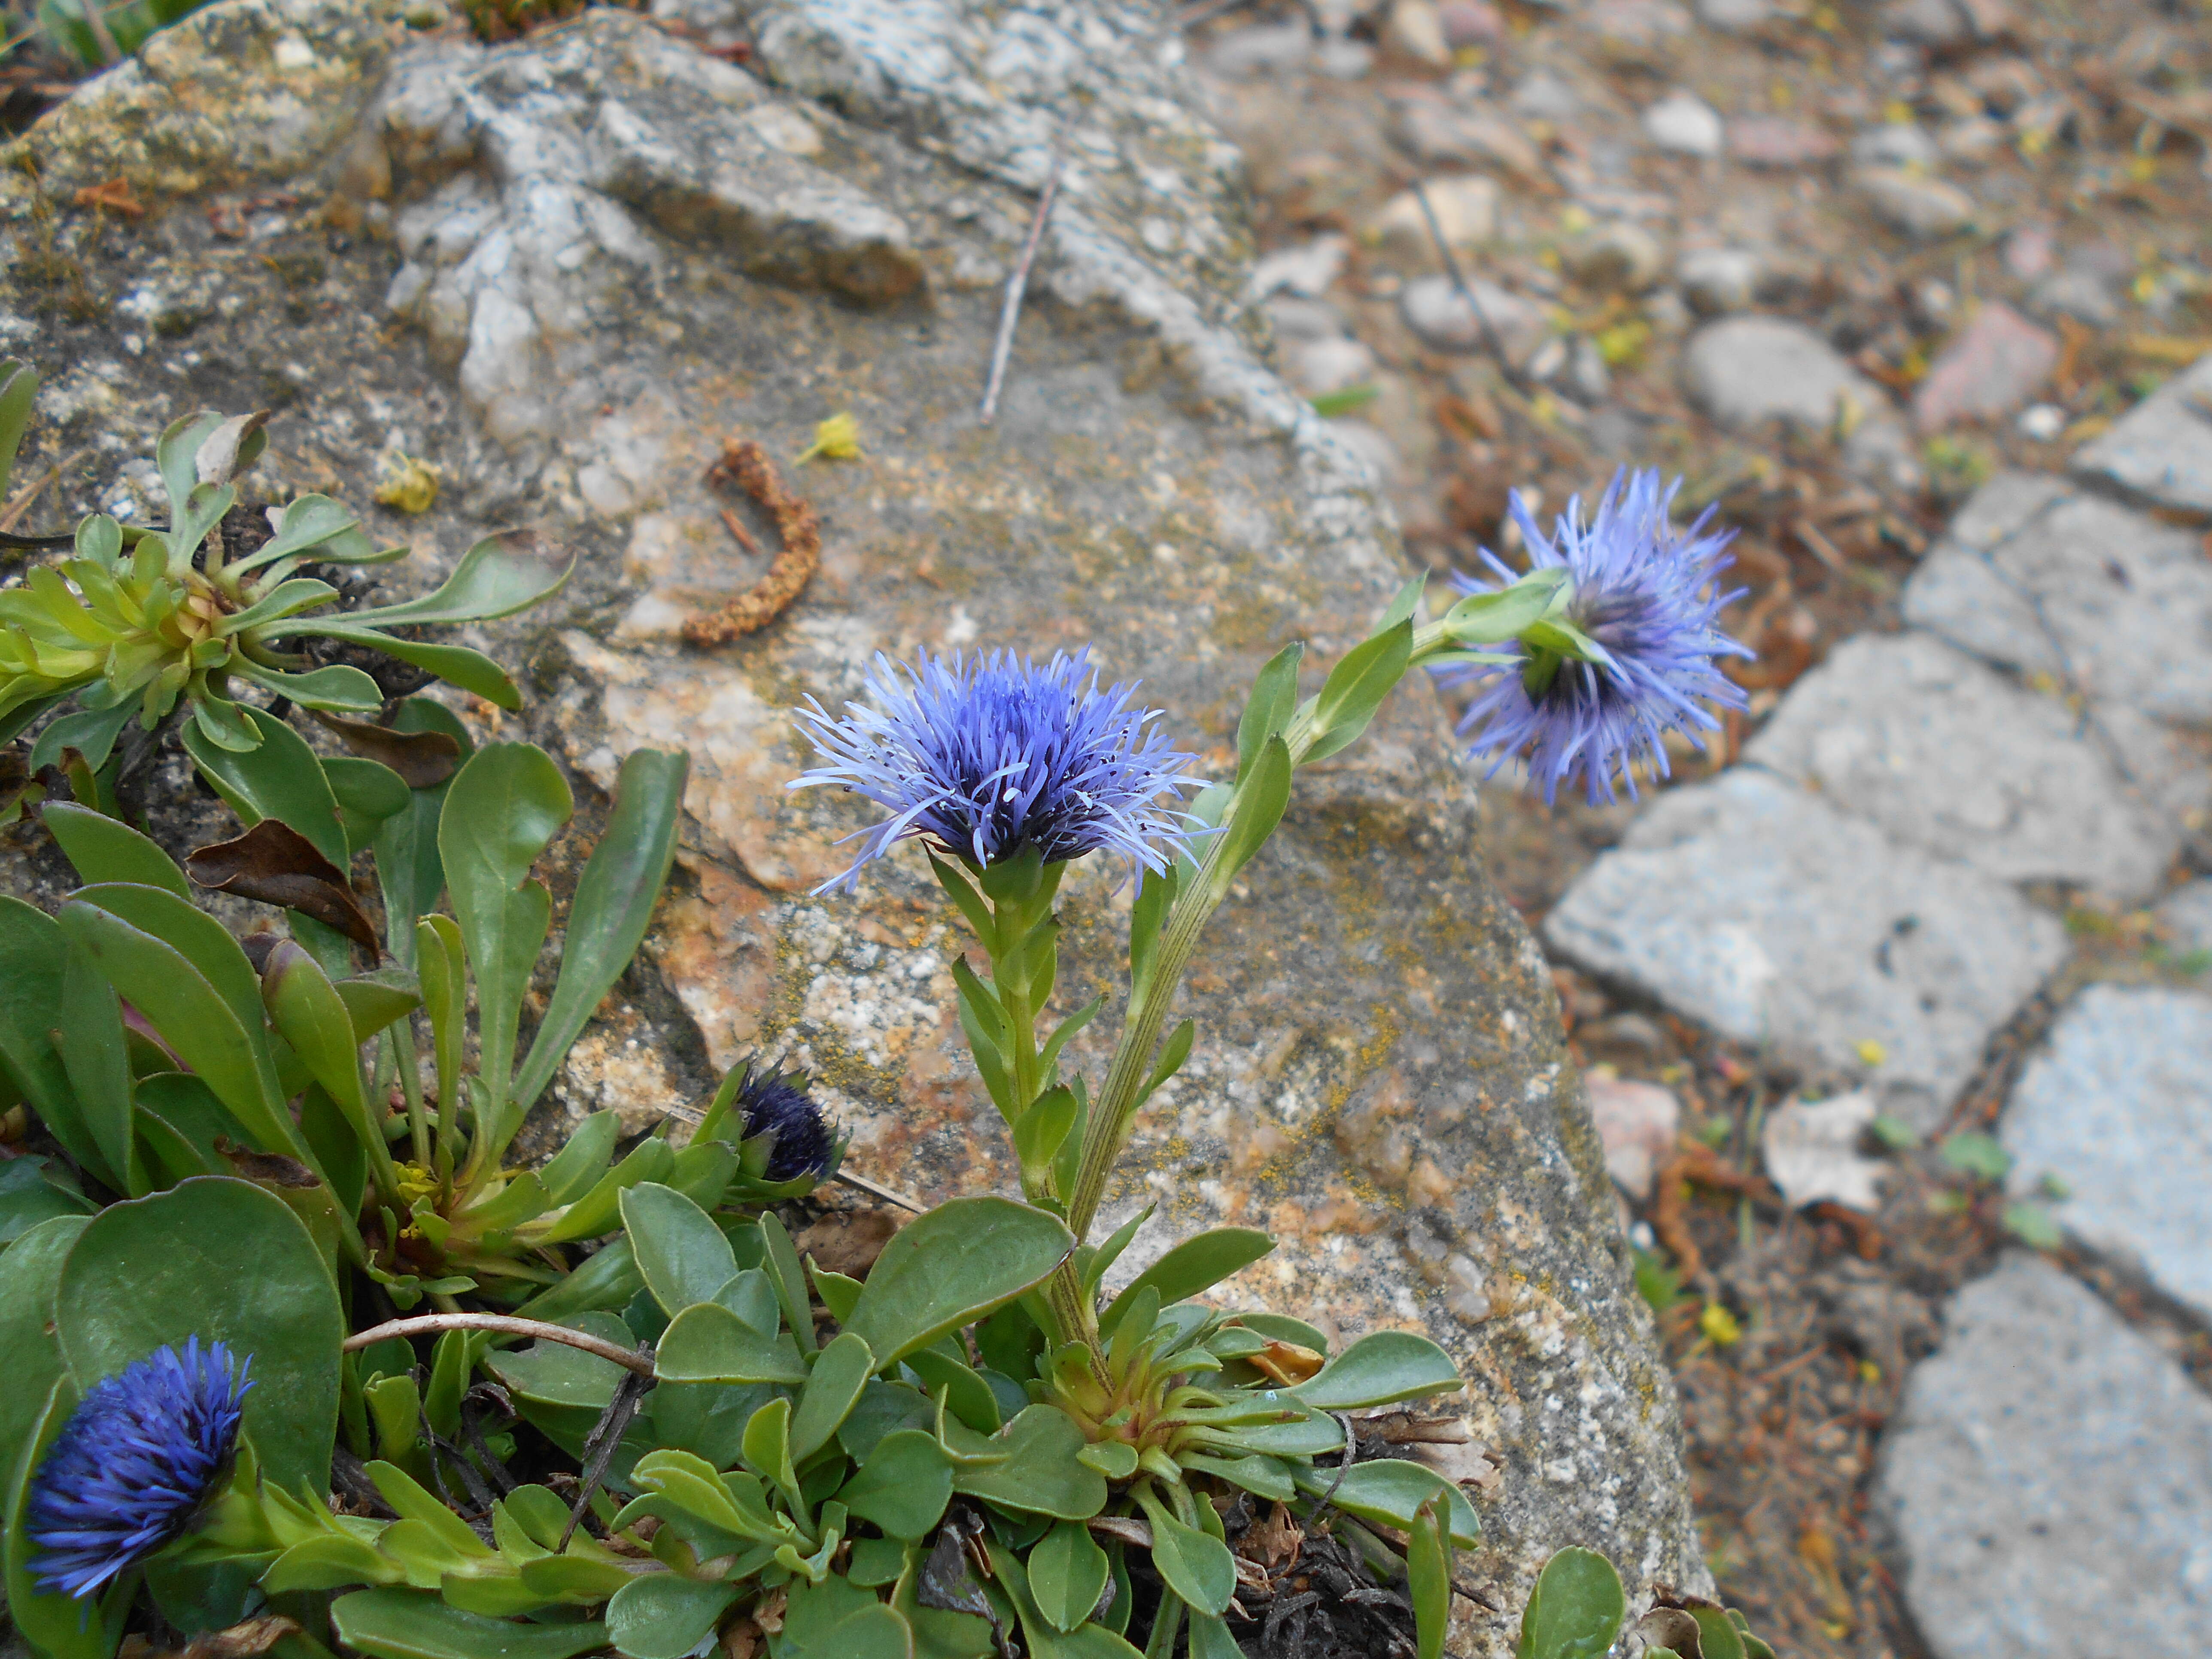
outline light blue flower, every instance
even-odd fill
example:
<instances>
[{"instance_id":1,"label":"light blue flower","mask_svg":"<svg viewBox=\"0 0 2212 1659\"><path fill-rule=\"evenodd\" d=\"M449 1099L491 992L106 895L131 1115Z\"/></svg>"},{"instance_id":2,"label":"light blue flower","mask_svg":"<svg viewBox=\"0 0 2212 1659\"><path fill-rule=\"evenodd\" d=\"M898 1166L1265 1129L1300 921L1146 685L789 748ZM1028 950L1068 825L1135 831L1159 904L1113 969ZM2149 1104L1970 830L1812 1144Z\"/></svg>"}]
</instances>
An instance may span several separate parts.
<instances>
[{"instance_id":1,"label":"light blue flower","mask_svg":"<svg viewBox=\"0 0 2212 1659\"><path fill-rule=\"evenodd\" d=\"M1158 712L1133 706L1135 686L1117 684L1102 691L1084 653L1057 654L1043 667L1007 652L923 659L918 671L879 655L865 681L877 707L848 704L844 719L833 718L811 699L797 718L824 764L805 773L789 787L840 786L884 807L890 816L861 833L866 844L852 867L817 890L853 886L861 869L903 839L920 838L977 867L1002 863L1034 847L1048 865L1103 851L1147 871L1164 871L1172 848L1204 832L1175 806L1181 791L1198 786L1184 771L1194 757L1175 750L1152 721Z\"/></svg>"},{"instance_id":2,"label":"light blue flower","mask_svg":"<svg viewBox=\"0 0 2212 1659\"><path fill-rule=\"evenodd\" d=\"M1516 656L1512 665L1436 669L1440 682L1475 682L1479 690L1457 726L1475 756L1490 755L1492 774L1511 756L1526 752L1531 783L1553 802L1561 782L1581 780L1591 802L1616 800L1616 780L1635 797L1638 761L1655 776L1668 775L1664 735L1678 729L1702 749L1702 732L1719 725L1706 704L1741 709L1745 692L1718 672L1717 658L1753 654L1715 626L1718 612L1742 592L1720 592L1715 578L1733 562L1723 551L1735 532L1706 533L1711 507L1686 529L1674 527L1668 514L1680 480L1662 487L1658 471L1623 471L1614 477L1586 524L1577 496L1546 537L1516 491L1510 504L1535 568L1564 567L1572 578L1573 597L1564 617L1605 649L1605 661L1593 663L1517 643L1501 647ZM1493 586L1455 574L1455 584L1468 593L1496 591ZM1506 584L1515 574L1485 549L1482 557Z\"/></svg>"}]
</instances>

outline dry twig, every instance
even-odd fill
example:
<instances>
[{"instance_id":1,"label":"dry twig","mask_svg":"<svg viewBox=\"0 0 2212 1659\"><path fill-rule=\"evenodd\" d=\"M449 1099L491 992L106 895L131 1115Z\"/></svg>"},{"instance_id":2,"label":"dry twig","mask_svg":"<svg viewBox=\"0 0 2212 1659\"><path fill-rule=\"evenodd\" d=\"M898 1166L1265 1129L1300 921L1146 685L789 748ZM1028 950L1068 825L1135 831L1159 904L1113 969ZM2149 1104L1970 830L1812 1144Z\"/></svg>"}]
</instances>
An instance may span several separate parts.
<instances>
[{"instance_id":1,"label":"dry twig","mask_svg":"<svg viewBox=\"0 0 2212 1659\"><path fill-rule=\"evenodd\" d=\"M1072 120L1063 120L1055 141L1052 161L1024 246L1009 281L994 348L979 419L986 426L993 422L1008 364L1014 335L1027 284L1046 224L1064 172Z\"/></svg>"}]
</instances>

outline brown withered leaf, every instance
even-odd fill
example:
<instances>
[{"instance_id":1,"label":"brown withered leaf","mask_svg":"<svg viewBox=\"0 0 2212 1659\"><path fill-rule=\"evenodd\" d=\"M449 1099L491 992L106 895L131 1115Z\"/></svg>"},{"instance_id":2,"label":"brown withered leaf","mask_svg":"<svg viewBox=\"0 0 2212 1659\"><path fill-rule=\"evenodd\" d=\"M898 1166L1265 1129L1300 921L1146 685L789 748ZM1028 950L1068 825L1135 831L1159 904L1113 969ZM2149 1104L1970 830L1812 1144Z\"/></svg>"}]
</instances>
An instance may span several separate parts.
<instances>
[{"instance_id":1,"label":"brown withered leaf","mask_svg":"<svg viewBox=\"0 0 2212 1659\"><path fill-rule=\"evenodd\" d=\"M1267 1338L1264 1350L1249 1357L1249 1362L1279 1384L1287 1387L1304 1382L1317 1373L1325 1363L1325 1356L1301 1345Z\"/></svg>"},{"instance_id":2,"label":"brown withered leaf","mask_svg":"<svg viewBox=\"0 0 2212 1659\"><path fill-rule=\"evenodd\" d=\"M1695 1619L1684 1610L1662 1606L1654 1607L1638 1623L1634 1632L1644 1638L1648 1647L1665 1650L1677 1655L1679 1659L1702 1659L1702 1633Z\"/></svg>"},{"instance_id":3,"label":"brown withered leaf","mask_svg":"<svg viewBox=\"0 0 2212 1659\"><path fill-rule=\"evenodd\" d=\"M259 1659L287 1636L299 1632L301 1627L295 1621L283 1616L263 1614L222 1630L201 1632L192 1636L182 1648L155 1647L143 1636L135 1634L126 1638L118 1651L120 1659Z\"/></svg>"},{"instance_id":4,"label":"brown withered leaf","mask_svg":"<svg viewBox=\"0 0 2212 1659\"><path fill-rule=\"evenodd\" d=\"M198 885L301 912L343 933L376 961L381 955L374 931L352 895L345 873L329 862L306 838L276 819L264 819L238 838L195 849L185 857L186 871Z\"/></svg>"},{"instance_id":5,"label":"brown withered leaf","mask_svg":"<svg viewBox=\"0 0 2212 1659\"><path fill-rule=\"evenodd\" d=\"M333 733L351 753L389 767L412 789L430 789L452 776L459 765L459 744L451 734L439 732L403 732L367 722L352 720L320 711L310 711L317 722Z\"/></svg>"}]
</instances>

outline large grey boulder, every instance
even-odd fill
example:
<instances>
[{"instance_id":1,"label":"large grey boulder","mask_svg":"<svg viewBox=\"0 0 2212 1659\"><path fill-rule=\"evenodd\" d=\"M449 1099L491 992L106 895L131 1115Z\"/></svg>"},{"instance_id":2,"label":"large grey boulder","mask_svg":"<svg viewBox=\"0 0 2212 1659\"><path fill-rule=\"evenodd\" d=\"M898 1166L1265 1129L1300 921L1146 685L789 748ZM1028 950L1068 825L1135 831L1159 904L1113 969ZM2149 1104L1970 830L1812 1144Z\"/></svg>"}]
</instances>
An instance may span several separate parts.
<instances>
[{"instance_id":1,"label":"large grey boulder","mask_svg":"<svg viewBox=\"0 0 2212 1659\"><path fill-rule=\"evenodd\" d=\"M1876 1495L1906 1554L1905 1601L1936 1659L2070 1659L2123 1654L2180 1659L2198 1650L2212 1596L2212 1404L2161 1348L2132 1329L2092 1293L2040 1258L2016 1254L1952 1300L1943 1349L1916 1368L1882 1448Z\"/></svg>"},{"instance_id":2,"label":"large grey boulder","mask_svg":"<svg viewBox=\"0 0 2212 1659\"><path fill-rule=\"evenodd\" d=\"M964 944L916 857L877 866L855 897L811 897L862 815L842 799L783 790L805 760L784 712L802 696L848 699L873 651L1091 648L1108 676L1138 679L1211 773L1231 758L1241 689L1266 655L1295 637L1326 661L1362 635L1405 575L1370 477L1267 367L1255 323L1237 319L1248 255L1234 152L1190 112L1151 14L1095 0L885 6L849 0L749 5L759 75L705 58L617 9L493 51L453 36L402 41L365 0L224 0L167 35L158 94L183 125L114 131L65 110L24 141L52 180L127 176L152 213L99 238L64 204L58 245L106 309L80 323L52 265L0 275L0 330L52 375L31 457L95 447L96 463L66 481L70 511L147 490L154 434L180 407L278 405L264 488L325 489L366 507L377 452L391 445L442 469L439 504L415 520L373 509L373 533L416 545L425 579L489 527L534 521L582 556L560 605L480 640L528 668L525 728L600 785L631 746L682 743L694 757L683 871L634 973L580 1047L536 1133L605 1104L645 1121L756 1045L812 1066L854 1135L854 1168L925 1197L1011 1185L1012 1162L959 1039L948 963ZM1285 829L1220 915L1185 1000L1202 1025L1191 1064L1148 1112L1114 1214L1156 1199L1176 1233L1228 1219L1270 1226L1282 1247L1231 1288L1352 1335L1384 1324L1428 1329L1464 1361L1474 1431L1503 1468L1479 1499L1488 1542L1464 1571L1516 1612L1541 1559L1568 1542L1602 1548L1635 1583L1708 1584L1688 1510L1674 1389L1638 1297L1540 951L1483 874L1471 790L1427 691L1395 698L1364 745L1304 775ZM824 524L823 564L799 602L763 632L708 649L682 644L683 628L763 573L727 535L703 471L732 435L792 458L836 411L857 417L864 456L793 474ZM274 167L251 99L235 104L251 164L223 150L236 52L279 60L270 32L294 33L335 88ZM1005 278L1068 110L1070 167L1030 292L998 425L975 417ZM1108 981L1129 896L1105 870L1068 883L1063 998L1071 1008ZM1510 1614L1462 1627L1462 1655L1510 1651ZM1110 1010L1070 1056L1095 1076L1117 1021ZM263 204L234 216L188 193L211 184Z\"/></svg>"}]
</instances>

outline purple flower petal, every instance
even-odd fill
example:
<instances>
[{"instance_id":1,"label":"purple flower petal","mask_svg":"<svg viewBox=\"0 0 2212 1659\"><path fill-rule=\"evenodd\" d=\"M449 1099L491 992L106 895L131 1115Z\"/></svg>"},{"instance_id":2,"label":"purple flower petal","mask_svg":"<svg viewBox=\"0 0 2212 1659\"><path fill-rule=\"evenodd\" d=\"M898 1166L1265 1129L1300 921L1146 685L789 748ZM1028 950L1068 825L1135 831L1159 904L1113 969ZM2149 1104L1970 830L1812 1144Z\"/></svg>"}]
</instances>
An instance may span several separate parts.
<instances>
[{"instance_id":1,"label":"purple flower petal","mask_svg":"<svg viewBox=\"0 0 2212 1659\"><path fill-rule=\"evenodd\" d=\"M1705 705L1741 709L1746 693L1717 671L1717 658L1753 654L1715 626L1716 617L1742 592L1719 592L1713 579L1733 561L1723 553L1734 532L1704 535L1711 507L1685 531L1672 526L1668 513L1680 481L1662 488L1657 470L1631 473L1617 473L1588 524L1582 522L1579 497L1571 500L1549 538L1539 528L1516 491L1510 504L1535 568L1565 567L1575 585L1567 619L1607 649L1612 661L1602 665L1565 659L1539 690L1528 690L1527 648L1508 644L1518 659L1510 667L1449 666L1435 671L1440 683L1474 682L1478 691L1457 726L1475 756L1492 755L1491 775L1512 755L1526 752L1531 782L1553 802L1560 782L1581 779L1591 803L1616 800L1616 780L1637 795L1636 763L1659 778L1669 775L1663 737L1678 729L1702 749L1701 732L1719 725ZM1494 586L1455 574L1454 582L1466 592L1496 592ZM1483 557L1506 583L1515 574L1485 549Z\"/></svg>"},{"instance_id":2,"label":"purple flower petal","mask_svg":"<svg viewBox=\"0 0 2212 1659\"><path fill-rule=\"evenodd\" d=\"M922 659L919 671L878 655L865 683L878 707L848 704L844 719L833 718L811 700L796 716L824 764L803 775L788 787L840 786L884 807L890 817L862 832L866 842L852 867L817 890L853 886L861 868L904 838L921 838L975 866L1000 864L1033 846L1049 864L1102 850L1153 872L1165 869L1170 849L1204 832L1168 804L1199 781L1184 775L1192 756L1173 750L1152 721L1159 712L1131 707L1135 686L1117 684L1102 692L1084 653L1056 655L1043 667L1011 653Z\"/></svg>"},{"instance_id":3,"label":"purple flower petal","mask_svg":"<svg viewBox=\"0 0 2212 1659\"><path fill-rule=\"evenodd\" d=\"M32 1482L26 1516L26 1534L39 1549L29 1567L45 1590L78 1598L92 1595L184 1531L230 1468L240 1431L251 1359L235 1363L222 1341L203 1349L194 1335L181 1352L167 1346L92 1387L48 1449Z\"/></svg>"}]
</instances>

